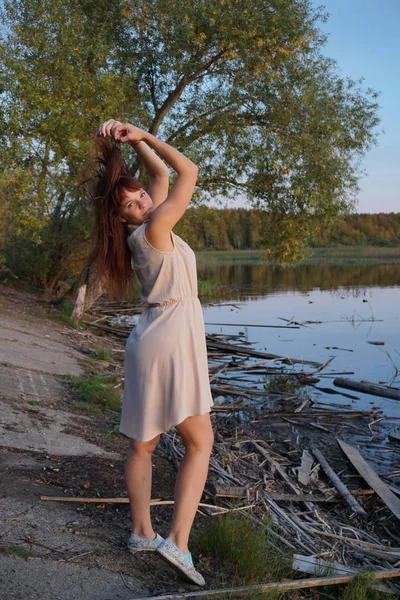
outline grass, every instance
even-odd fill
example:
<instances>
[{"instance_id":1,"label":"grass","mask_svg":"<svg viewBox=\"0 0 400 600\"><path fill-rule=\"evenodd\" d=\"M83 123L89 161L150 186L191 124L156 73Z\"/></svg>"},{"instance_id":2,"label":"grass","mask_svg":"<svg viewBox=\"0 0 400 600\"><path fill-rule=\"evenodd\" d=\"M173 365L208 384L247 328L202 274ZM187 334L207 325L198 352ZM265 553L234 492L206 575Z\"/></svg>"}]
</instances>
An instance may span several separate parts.
<instances>
[{"instance_id":1,"label":"grass","mask_svg":"<svg viewBox=\"0 0 400 600\"><path fill-rule=\"evenodd\" d=\"M202 524L194 533L193 546L200 557L200 563L204 570L210 569L214 572L218 572L221 579L217 586L238 586L277 581L289 576L291 572L291 555L287 554L283 555L277 553L269 543L272 524L266 519L263 526L255 524L244 515L239 513L229 513L211 519ZM273 594L263 595L264 598L280 598L283 594L274 592ZM252 593L251 598L259 597Z\"/></svg>"},{"instance_id":2,"label":"grass","mask_svg":"<svg viewBox=\"0 0 400 600\"><path fill-rule=\"evenodd\" d=\"M71 317L73 308L72 304L64 299L60 300L62 301L57 301L53 303L57 307L57 311L49 316L50 319L62 322L67 325L75 329L79 328L79 321L77 324Z\"/></svg>"},{"instance_id":3,"label":"grass","mask_svg":"<svg viewBox=\"0 0 400 600\"><path fill-rule=\"evenodd\" d=\"M353 581L346 586L342 587L338 590L340 600L380 600L384 598L386 600L394 600L395 596L384 594L370 586L374 578L371 573L366 572L358 574L354 577Z\"/></svg>"},{"instance_id":4,"label":"grass","mask_svg":"<svg viewBox=\"0 0 400 600\"><path fill-rule=\"evenodd\" d=\"M235 587L281 581L285 579L296 579L314 577L293 572L291 568L292 556L285 547L280 554L271 546L270 539L276 545L277 541L272 532L274 526L266 515L262 524L255 524L243 513L234 512L218 516L203 522L194 529L192 537L193 548L199 556L198 565L203 572L217 573L218 580L213 582L216 588ZM359 572L349 584L342 586L325 586L319 589L296 591L275 591L262 594L253 592L240 597L246 600L275 600L309 598L315 599L319 597L318 591L328 593L330 598L340 600L379 600L384 597L390 600L394 600L394 596L384 595L372 587L373 575L367 572ZM224 600L234 600L237 596L228 593L218 597ZM329 576L333 573L325 572L315 576Z\"/></svg>"},{"instance_id":5,"label":"grass","mask_svg":"<svg viewBox=\"0 0 400 600\"><path fill-rule=\"evenodd\" d=\"M196 257L198 264L205 265L227 263L260 264L265 262L265 252L262 250L235 250L233 251L200 251L196 252Z\"/></svg>"},{"instance_id":6,"label":"grass","mask_svg":"<svg viewBox=\"0 0 400 600\"><path fill-rule=\"evenodd\" d=\"M398 264L400 257L400 247L355 246L341 246L343 247L320 248L313 248L310 256L300 264L307 265L319 264L338 265L357 265L380 264Z\"/></svg>"},{"instance_id":7,"label":"grass","mask_svg":"<svg viewBox=\"0 0 400 600\"><path fill-rule=\"evenodd\" d=\"M109 363L114 363L114 360L110 352L107 348L95 345L90 348L94 351L98 360L105 361Z\"/></svg>"},{"instance_id":8,"label":"grass","mask_svg":"<svg viewBox=\"0 0 400 600\"><path fill-rule=\"evenodd\" d=\"M72 384L77 396L78 403L75 407L90 411L109 409L116 412L120 412L121 408L121 395L119 389L115 387L117 383L117 376L114 374L100 373L94 373L75 378Z\"/></svg>"}]
</instances>

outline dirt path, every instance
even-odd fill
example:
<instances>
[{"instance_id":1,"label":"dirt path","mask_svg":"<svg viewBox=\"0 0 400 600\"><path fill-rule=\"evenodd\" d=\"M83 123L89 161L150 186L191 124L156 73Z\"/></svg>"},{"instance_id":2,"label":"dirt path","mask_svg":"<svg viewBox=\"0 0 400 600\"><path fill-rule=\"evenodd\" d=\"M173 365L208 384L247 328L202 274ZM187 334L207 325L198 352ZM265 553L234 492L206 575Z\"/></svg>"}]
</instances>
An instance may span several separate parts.
<instances>
[{"instance_id":1,"label":"dirt path","mask_svg":"<svg viewBox=\"0 0 400 600\"><path fill-rule=\"evenodd\" d=\"M116 416L101 413L87 414L74 410L69 390L62 376L82 374L82 368L79 363L85 356L70 329L48 319L49 310L35 296L2 287L0 291L0 479L0 589L6 591L7 600L73 600L118 600L190 587L181 584L174 573L155 556L133 556L124 549L130 526L128 505L88 505L41 501L39 496L126 496L122 475L126 441L122 436L114 434ZM155 457L155 470L159 472L155 493L167 490L171 493L172 466L160 457ZM165 521L170 512L160 508L154 519L160 533L165 535Z\"/></svg>"}]
</instances>

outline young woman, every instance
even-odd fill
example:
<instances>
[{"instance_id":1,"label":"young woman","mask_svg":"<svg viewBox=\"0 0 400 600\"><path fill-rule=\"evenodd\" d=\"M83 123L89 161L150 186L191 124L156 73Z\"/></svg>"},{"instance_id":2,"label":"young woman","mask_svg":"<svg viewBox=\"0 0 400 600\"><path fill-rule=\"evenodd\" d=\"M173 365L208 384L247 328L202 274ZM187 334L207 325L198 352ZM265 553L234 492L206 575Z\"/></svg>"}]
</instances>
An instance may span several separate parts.
<instances>
[{"instance_id":1,"label":"young woman","mask_svg":"<svg viewBox=\"0 0 400 600\"><path fill-rule=\"evenodd\" d=\"M213 438L209 412L213 403L209 383L203 314L197 294L196 257L188 245L171 230L184 214L194 191L198 169L189 159L172 147L137 127L111 119L101 124L98 131L98 145L101 150L94 201L97 237L95 249L100 274L106 274L116 289L122 290L135 269L142 288L142 300L148 304L126 343L125 364L125 382L120 431L130 438L130 448L126 466L126 483L130 501L133 527L128 543L129 551L155 550L199 586L205 584L203 577L195 570L188 547L189 535L206 480ZM171 528L165 541L153 530L150 514L152 468L151 457L161 434L176 426L185 447L185 455L178 472L175 490L175 504ZM122 157L119 143L128 143L135 149L149 175L148 193L140 182L132 178ZM178 174L172 190L168 193L168 168L155 152Z\"/></svg>"}]
</instances>

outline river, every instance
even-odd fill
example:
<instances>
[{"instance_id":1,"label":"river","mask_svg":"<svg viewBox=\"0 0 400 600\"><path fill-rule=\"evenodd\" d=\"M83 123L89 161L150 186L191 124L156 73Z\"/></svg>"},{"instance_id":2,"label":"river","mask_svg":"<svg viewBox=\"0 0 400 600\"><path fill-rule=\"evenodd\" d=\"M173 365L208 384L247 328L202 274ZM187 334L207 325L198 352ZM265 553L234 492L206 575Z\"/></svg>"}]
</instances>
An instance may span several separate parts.
<instances>
[{"instance_id":1,"label":"river","mask_svg":"<svg viewBox=\"0 0 400 600\"><path fill-rule=\"evenodd\" d=\"M313 399L363 410L379 405L386 416L400 417L400 402L352 391L348 393L360 398L356 400L341 395L342 390L333 386L334 372L354 372L344 377L389 384L400 388L400 308L400 264L379 264L342 265L315 264L295 267L278 271L265 264L212 264L202 261L198 265L198 280L209 282L215 292L204 304L204 315L207 333L237 334L242 332L255 348L271 353L323 363L334 357L317 385L339 392L333 395L314 388L308 388ZM284 326L288 321L302 323L298 329L250 327L252 325L265 325ZM223 304L210 307L209 303L219 301Z\"/></svg>"}]
</instances>

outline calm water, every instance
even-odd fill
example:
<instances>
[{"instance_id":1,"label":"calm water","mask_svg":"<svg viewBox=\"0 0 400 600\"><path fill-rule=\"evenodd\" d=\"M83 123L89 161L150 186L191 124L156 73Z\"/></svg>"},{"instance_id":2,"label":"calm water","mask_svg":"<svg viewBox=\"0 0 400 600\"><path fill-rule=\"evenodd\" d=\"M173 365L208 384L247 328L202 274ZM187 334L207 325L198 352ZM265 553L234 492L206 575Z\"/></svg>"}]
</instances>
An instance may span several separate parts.
<instances>
[{"instance_id":1,"label":"calm water","mask_svg":"<svg viewBox=\"0 0 400 600\"><path fill-rule=\"evenodd\" d=\"M400 375L395 368L400 366L400 265L336 266L318 265L298 267L282 271L275 271L266 265L224 265L198 266L198 278L218 284L220 300L224 302L239 302L238 306L203 306L207 333L237 334L243 331L256 348L275 354L324 362L330 358L335 357L323 374L353 370L355 375L345 375L356 380L390 383L400 388ZM307 388L311 396L326 402L349 405L354 409L369 409L373 405L381 407L385 415L400 416L400 402L363 394L348 390L343 391L358 396L359 400L351 400L340 395L333 395ZM285 325L279 318L298 321L321 321L321 324L309 324L299 329L272 329L245 327L241 325ZM322 378L318 385L341 391L333 387L333 378ZM383 346L370 345L371 341L385 342Z\"/></svg>"}]
</instances>

